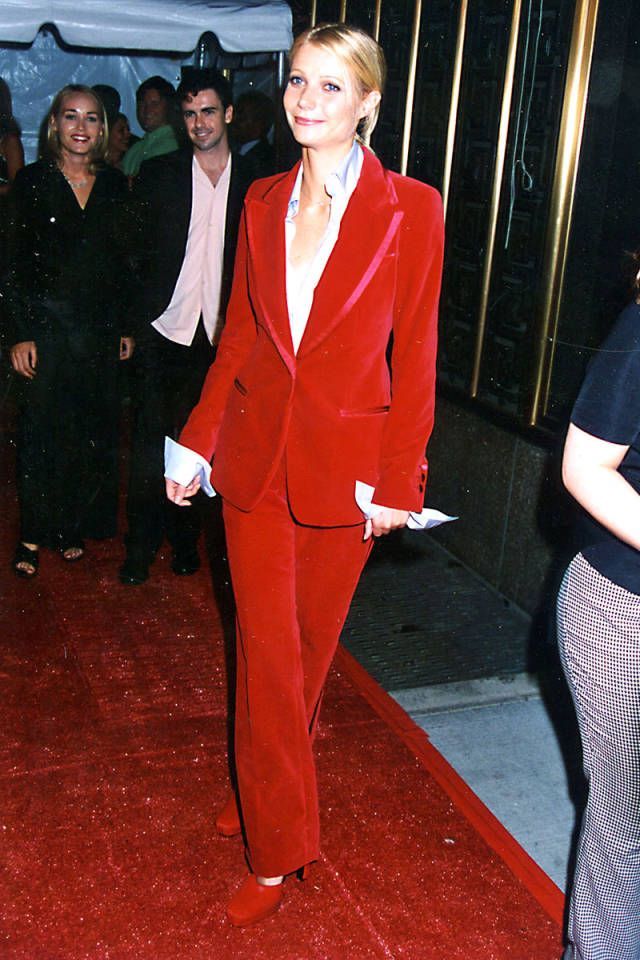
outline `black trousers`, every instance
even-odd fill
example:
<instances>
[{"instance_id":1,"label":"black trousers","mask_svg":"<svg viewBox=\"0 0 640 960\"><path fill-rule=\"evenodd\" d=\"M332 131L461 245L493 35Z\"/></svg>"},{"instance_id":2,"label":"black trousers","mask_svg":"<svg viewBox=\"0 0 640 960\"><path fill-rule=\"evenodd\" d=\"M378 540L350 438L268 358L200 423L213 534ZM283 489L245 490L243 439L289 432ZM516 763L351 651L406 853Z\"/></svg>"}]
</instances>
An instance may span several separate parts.
<instances>
[{"instance_id":1,"label":"black trousers","mask_svg":"<svg viewBox=\"0 0 640 960\"><path fill-rule=\"evenodd\" d=\"M202 525L203 494L196 497L192 508L180 508L168 501L165 494L164 467L164 436L176 439L199 398L206 373L216 354L200 321L191 346L177 344L161 335L152 326L139 345L134 359L136 363L133 390L134 414L130 473L127 507L128 531L126 539L128 552L148 561L152 559L166 535L176 553L194 551Z\"/></svg>"},{"instance_id":2,"label":"black trousers","mask_svg":"<svg viewBox=\"0 0 640 960\"><path fill-rule=\"evenodd\" d=\"M16 377L19 411L17 434L17 486L20 505L20 539L54 548L72 545L84 537L101 538L115 535L118 485L119 405L118 380L118 338L115 334L107 343L93 343L79 330L45 332L37 341L38 361L36 376L32 381Z\"/></svg>"}]
</instances>

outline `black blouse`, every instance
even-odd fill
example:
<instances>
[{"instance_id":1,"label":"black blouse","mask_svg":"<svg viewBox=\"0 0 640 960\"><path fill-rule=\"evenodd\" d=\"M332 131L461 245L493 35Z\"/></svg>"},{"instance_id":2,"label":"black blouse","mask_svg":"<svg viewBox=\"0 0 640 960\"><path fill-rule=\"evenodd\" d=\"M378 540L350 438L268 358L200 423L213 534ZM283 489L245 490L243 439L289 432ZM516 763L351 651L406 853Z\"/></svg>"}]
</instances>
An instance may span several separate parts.
<instances>
[{"instance_id":1,"label":"black blouse","mask_svg":"<svg viewBox=\"0 0 640 960\"><path fill-rule=\"evenodd\" d=\"M78 204L72 189L56 165L49 160L40 160L19 170L10 195L9 265L4 284L5 302L4 341L8 344L54 335L63 318L66 329L74 325L97 340L129 333L128 305L132 286L132 258L133 216L126 178L110 166L99 170L85 209Z\"/></svg>"}]
</instances>

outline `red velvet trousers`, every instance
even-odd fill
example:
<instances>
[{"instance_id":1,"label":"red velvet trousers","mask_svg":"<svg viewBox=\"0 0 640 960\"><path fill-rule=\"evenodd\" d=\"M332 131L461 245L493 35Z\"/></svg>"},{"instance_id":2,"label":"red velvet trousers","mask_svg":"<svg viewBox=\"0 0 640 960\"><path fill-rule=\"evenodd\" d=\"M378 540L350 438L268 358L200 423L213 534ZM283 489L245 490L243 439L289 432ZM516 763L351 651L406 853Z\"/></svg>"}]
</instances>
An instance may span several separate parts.
<instances>
[{"instance_id":1,"label":"red velvet trousers","mask_svg":"<svg viewBox=\"0 0 640 960\"><path fill-rule=\"evenodd\" d=\"M371 548L371 541L363 542L363 526L313 527L296 523L287 500L285 470L281 467L263 500L248 514L224 502L225 531L237 612L237 681L235 727L235 749L239 794L251 868L259 876L275 876L289 874L319 856L319 815L312 738L323 687L355 588Z\"/></svg>"}]
</instances>

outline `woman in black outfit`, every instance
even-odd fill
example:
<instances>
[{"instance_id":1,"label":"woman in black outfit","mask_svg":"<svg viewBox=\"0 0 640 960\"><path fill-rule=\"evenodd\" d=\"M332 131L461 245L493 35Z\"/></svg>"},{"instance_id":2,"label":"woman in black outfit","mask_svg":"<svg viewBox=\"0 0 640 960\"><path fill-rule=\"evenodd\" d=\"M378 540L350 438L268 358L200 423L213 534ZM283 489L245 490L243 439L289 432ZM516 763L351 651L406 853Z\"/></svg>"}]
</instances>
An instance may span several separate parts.
<instances>
[{"instance_id":1,"label":"woman in black outfit","mask_svg":"<svg viewBox=\"0 0 640 960\"><path fill-rule=\"evenodd\" d=\"M21 377L17 467L21 520L20 537L14 560L15 573L30 578L37 572L40 545L60 550L66 561L78 560L84 553L83 536L99 538L115 535L117 490L118 360L130 358L134 344L123 325L122 308L128 301L127 219L129 214L127 183L122 173L103 164L108 140L105 110L92 89L72 84L55 96L48 117L48 157L24 168L16 178L12 194L12 227L10 265L5 286L8 305L5 336L13 368Z\"/></svg>"},{"instance_id":2,"label":"woman in black outfit","mask_svg":"<svg viewBox=\"0 0 640 960\"><path fill-rule=\"evenodd\" d=\"M584 546L569 565L558 598L558 632L562 662L576 707L589 790L578 847L570 905L565 960L638 960L640 956L640 302L640 291L619 317L607 339L593 359L571 417L563 459L563 480L584 511Z\"/></svg>"}]
</instances>

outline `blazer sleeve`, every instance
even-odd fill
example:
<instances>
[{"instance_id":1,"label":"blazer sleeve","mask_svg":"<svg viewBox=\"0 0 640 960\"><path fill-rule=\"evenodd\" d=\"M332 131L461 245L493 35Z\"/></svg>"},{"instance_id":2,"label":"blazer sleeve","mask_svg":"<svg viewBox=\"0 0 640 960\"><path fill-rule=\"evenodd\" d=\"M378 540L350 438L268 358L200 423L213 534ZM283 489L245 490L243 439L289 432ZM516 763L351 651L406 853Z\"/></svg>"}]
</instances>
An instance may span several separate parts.
<instances>
[{"instance_id":1,"label":"blazer sleeve","mask_svg":"<svg viewBox=\"0 0 640 960\"><path fill-rule=\"evenodd\" d=\"M179 437L179 442L204 457L210 463L216 448L217 439L229 392L238 371L248 356L256 340L256 323L251 305L248 284L248 251L245 207L239 225L237 250L232 289L225 323L215 360L209 369L198 404L193 410Z\"/></svg>"},{"instance_id":2,"label":"blazer sleeve","mask_svg":"<svg viewBox=\"0 0 640 960\"><path fill-rule=\"evenodd\" d=\"M443 259L444 233L442 202L436 189L405 179L404 215L399 246L391 360L391 403L382 439L378 479L373 498L374 502L406 510L419 510L423 506L427 467L425 450L434 422L438 309Z\"/></svg>"},{"instance_id":3,"label":"blazer sleeve","mask_svg":"<svg viewBox=\"0 0 640 960\"><path fill-rule=\"evenodd\" d=\"M170 154L154 157L144 162L134 183L132 194L132 207L135 211L136 240L134 265L138 280L132 312L135 318L137 335L143 337L148 334L148 327L166 308L171 300L185 256L191 212L191 154L183 150Z\"/></svg>"}]
</instances>

